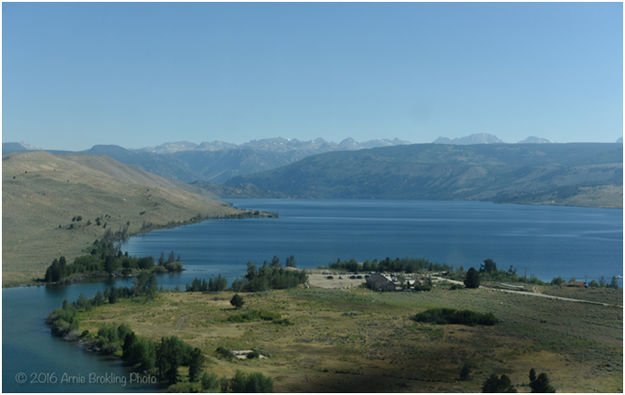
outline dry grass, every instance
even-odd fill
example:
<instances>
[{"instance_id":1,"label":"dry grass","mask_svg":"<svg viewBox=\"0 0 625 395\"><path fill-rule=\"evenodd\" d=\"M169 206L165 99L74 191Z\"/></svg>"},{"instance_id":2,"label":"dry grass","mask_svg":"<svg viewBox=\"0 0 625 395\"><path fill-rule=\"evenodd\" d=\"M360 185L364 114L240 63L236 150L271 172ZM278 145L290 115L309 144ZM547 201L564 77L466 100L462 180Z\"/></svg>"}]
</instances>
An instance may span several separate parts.
<instances>
[{"instance_id":1,"label":"dry grass","mask_svg":"<svg viewBox=\"0 0 625 395\"><path fill-rule=\"evenodd\" d=\"M232 294L162 293L156 301L145 304L129 301L114 305L106 305L86 314L80 326L94 331L103 322L128 323L139 334L157 340L162 336L177 335L194 346L200 347L208 357L207 370L230 376L237 370L259 371L274 378L276 391L403 392L479 392L484 379L492 373L508 374L520 391L529 391L527 375L530 368L547 373L558 392L622 392L622 310L614 308L567 302L482 290L444 290L439 288L423 293L377 293L364 289L339 290L310 288L244 295L245 308L276 312L295 324L288 327L269 322L227 323L225 319L235 313L228 302ZM431 307L453 307L494 313L502 322L492 327L442 326L415 323L410 317ZM249 349L257 347L271 354L271 358L259 360L223 360L216 355L215 349L220 346L232 349ZM458 381L458 373L465 362L475 366L469 381Z\"/></svg>"},{"instance_id":2,"label":"dry grass","mask_svg":"<svg viewBox=\"0 0 625 395\"><path fill-rule=\"evenodd\" d=\"M3 157L3 183L2 187L3 221L2 243L3 286L17 285L32 282L33 278L41 278L52 259L64 255L71 259L81 254L83 249L109 229L119 231L129 222L129 233L139 233L146 222L158 226L185 222L198 215L204 218L230 214L238 211L224 204L181 188L179 184L130 166L123 165L107 157L83 155L54 155L41 151L26 153L14 153ZM72 222L72 218L79 215L83 218L81 222ZM100 227L94 223L99 216L102 220Z\"/></svg>"}]
</instances>

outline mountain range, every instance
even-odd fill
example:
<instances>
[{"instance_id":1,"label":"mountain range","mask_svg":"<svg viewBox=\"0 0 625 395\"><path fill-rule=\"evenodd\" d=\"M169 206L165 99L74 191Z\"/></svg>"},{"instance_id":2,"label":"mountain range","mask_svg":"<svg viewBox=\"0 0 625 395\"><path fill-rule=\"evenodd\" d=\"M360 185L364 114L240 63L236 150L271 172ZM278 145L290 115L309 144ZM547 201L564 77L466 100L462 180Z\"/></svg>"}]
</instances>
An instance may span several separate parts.
<instances>
[{"instance_id":1,"label":"mountain range","mask_svg":"<svg viewBox=\"0 0 625 395\"><path fill-rule=\"evenodd\" d=\"M122 163L136 166L161 176L186 182L205 181L218 184L223 183L233 177L271 169L292 163L309 156L326 152L408 144L409 142L397 139L377 139L360 143L350 137L337 144L320 138L308 141L302 141L297 139L271 138L252 141L238 145L221 141L205 142L198 144L187 142L175 142L139 149L129 149L114 145L96 145L79 153L98 155L106 155ZM25 152L33 149L21 143L3 143L3 155L13 152ZM54 153L69 153L69 151L48 151Z\"/></svg>"},{"instance_id":2,"label":"mountain range","mask_svg":"<svg viewBox=\"0 0 625 395\"><path fill-rule=\"evenodd\" d=\"M155 147L147 147L140 149L143 151L157 153L172 153L184 151L220 151L238 149L257 151L284 152L301 151L308 155L324 152L340 150L354 150L395 145L410 144L409 141L397 139L377 139L366 141L361 143L351 138L347 138L338 143L327 141L322 138L307 141L279 137L255 140L240 144L235 144L217 140L195 144L191 142L182 141L169 143L165 143Z\"/></svg>"},{"instance_id":3,"label":"mountain range","mask_svg":"<svg viewBox=\"0 0 625 395\"><path fill-rule=\"evenodd\" d=\"M224 185L234 191L263 191L270 196L280 195L296 198L424 199L441 200L476 200L515 203L569 204L608 207L622 207L622 143L572 143L568 144L478 144L474 145L418 144L344 152L331 152L312 156L283 167L245 176L234 177Z\"/></svg>"},{"instance_id":4,"label":"mountain range","mask_svg":"<svg viewBox=\"0 0 625 395\"><path fill-rule=\"evenodd\" d=\"M431 144L413 144L397 139L381 139L360 143L352 139L346 139L337 144L319 138L307 141L279 138L255 140L241 144L216 141L199 143L175 142L139 149L128 149L113 145L97 145L80 153L94 155L105 155L127 165L132 165L167 178L193 184L213 197L248 197L383 198L488 200L502 202L564 204L615 207L622 206L622 144L578 143L560 144L538 137L529 137L516 144L504 144L496 136L482 133L454 139L440 138ZM28 151L34 148L18 143L3 143L3 153L14 151Z\"/></svg>"}]
</instances>

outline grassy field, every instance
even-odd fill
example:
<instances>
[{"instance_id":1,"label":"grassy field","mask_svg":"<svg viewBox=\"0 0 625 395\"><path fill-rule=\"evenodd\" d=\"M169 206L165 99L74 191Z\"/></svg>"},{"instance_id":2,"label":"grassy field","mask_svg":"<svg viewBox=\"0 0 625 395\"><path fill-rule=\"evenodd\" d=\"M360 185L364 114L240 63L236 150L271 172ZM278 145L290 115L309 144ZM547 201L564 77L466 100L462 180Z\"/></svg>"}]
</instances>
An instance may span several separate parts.
<instances>
[{"instance_id":1,"label":"grassy field","mask_svg":"<svg viewBox=\"0 0 625 395\"><path fill-rule=\"evenodd\" d=\"M232 215L242 212L226 205L191 191L189 187L143 171L135 167L123 165L107 157L74 154L54 155L42 151L25 153L14 153L3 157L2 180L3 230L2 239L3 286L19 285L32 282L34 278L42 277L46 268L54 258L64 255L70 260L82 253L83 249L108 230L115 232L128 226L129 235L158 227L171 226L201 219ZM80 215L81 221L72 220Z\"/></svg>"},{"instance_id":2,"label":"grassy field","mask_svg":"<svg viewBox=\"0 0 625 395\"><path fill-rule=\"evenodd\" d=\"M101 306L81 316L81 329L96 330L103 322L128 323L136 333L157 340L162 336L176 335L202 350L207 357L206 370L231 377L236 370L257 371L274 378L276 391L303 392L480 392L484 380L492 373L507 374L520 392L528 392L528 371L546 372L557 392L622 392L622 309L579 303L574 303L480 289L447 290L440 287L429 292L415 293L377 293L360 287L348 290L304 288L243 295L246 303L241 311L234 311L229 303L232 293L163 293L149 303L126 300L118 304ZM493 313L501 322L493 326L434 325L418 323L410 319L415 314L433 307L446 307ZM252 309L277 313L293 325L279 325L271 321L227 322L227 318ZM217 347L238 350L257 348L269 354L270 358L244 360L227 360L215 353ZM466 362L473 367L469 381L458 380L460 369ZM602 289L603 297L611 301L619 291Z\"/></svg>"}]
</instances>

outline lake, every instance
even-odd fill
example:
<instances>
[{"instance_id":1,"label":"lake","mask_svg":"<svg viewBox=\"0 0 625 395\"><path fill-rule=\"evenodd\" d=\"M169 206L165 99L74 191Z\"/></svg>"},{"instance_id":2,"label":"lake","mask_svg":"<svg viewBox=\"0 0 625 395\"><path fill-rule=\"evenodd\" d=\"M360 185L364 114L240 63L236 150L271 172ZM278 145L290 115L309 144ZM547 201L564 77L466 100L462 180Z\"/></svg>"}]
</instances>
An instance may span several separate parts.
<instances>
[{"instance_id":1,"label":"lake","mask_svg":"<svg viewBox=\"0 0 625 395\"><path fill-rule=\"evenodd\" d=\"M499 268L515 267L520 274L534 275L547 281L556 276L589 280L622 275L622 210L547 206L502 205L480 202L401 201L377 200L308 200L238 199L230 201L237 207L279 212L280 217L237 220L215 220L131 237L122 247L132 255L151 255L155 257L173 250L180 255L187 270L181 274L159 275L159 283L167 287L183 286L194 278L225 275L230 281L244 273L248 261L260 264L276 255L283 261L287 256L294 255L297 267L317 267L338 259L367 259L410 256L466 268L478 267L486 257L495 260ZM128 383L128 373L119 361L99 357L82 351L77 345L52 337L44 322L45 316L65 299L72 301L82 293L89 297L108 286L133 283L127 280L76 284L68 286L26 287L3 289L3 392L88 392L155 391L155 386ZM63 373L76 377L84 376L86 383L59 383ZM16 382L22 372L28 377L25 385ZM90 374L101 383L89 384ZM54 373L58 382L52 383L50 373ZM121 377L127 378L122 386Z\"/></svg>"},{"instance_id":2,"label":"lake","mask_svg":"<svg viewBox=\"0 0 625 395\"><path fill-rule=\"evenodd\" d=\"M132 255L151 255L157 257L172 250L180 254L187 269L183 275L187 278L225 274L232 279L244 271L248 260L258 264L277 255L283 263L287 256L294 254L297 266L309 268L325 265L339 258L360 260L390 257L422 257L432 261L467 268L471 266L478 268L485 258L492 258L502 270L513 266L522 274L550 281L554 276L594 279L622 274L622 210L548 206L506 205L481 202L441 202L437 201L240 199L230 201L237 207L279 212L280 218L211 221L132 237L123 247Z\"/></svg>"}]
</instances>

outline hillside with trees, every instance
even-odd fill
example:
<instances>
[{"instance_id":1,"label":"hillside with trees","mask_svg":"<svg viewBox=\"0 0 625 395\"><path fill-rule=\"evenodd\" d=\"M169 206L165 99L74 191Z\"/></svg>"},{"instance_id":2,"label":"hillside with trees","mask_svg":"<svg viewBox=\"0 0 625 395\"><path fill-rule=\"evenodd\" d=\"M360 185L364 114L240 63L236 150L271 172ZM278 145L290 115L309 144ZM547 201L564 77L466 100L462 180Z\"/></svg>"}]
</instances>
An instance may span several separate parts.
<instances>
[{"instance_id":1,"label":"hillside with trees","mask_svg":"<svg viewBox=\"0 0 625 395\"><path fill-rule=\"evenodd\" d=\"M47 267L53 259L64 255L69 262L81 254L97 239L101 239L106 232L122 237L162 227L199 221L206 218L233 217L251 214L180 187L179 183L118 162L105 156L96 156L73 154L55 155L42 151L9 154L3 157L2 203L3 207L3 286L32 282L36 278L43 278Z\"/></svg>"}]
</instances>

